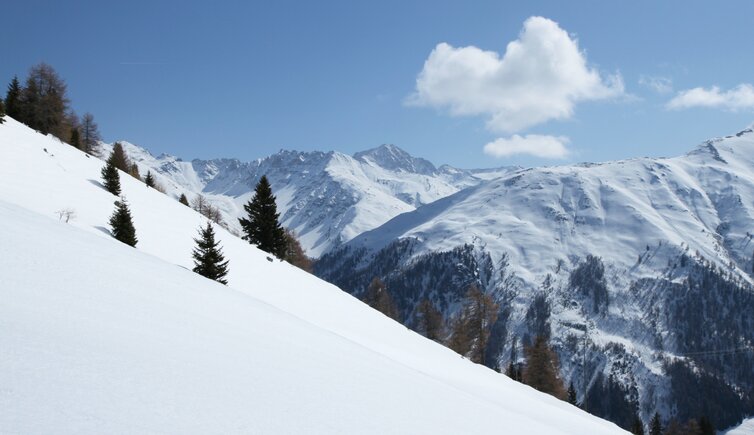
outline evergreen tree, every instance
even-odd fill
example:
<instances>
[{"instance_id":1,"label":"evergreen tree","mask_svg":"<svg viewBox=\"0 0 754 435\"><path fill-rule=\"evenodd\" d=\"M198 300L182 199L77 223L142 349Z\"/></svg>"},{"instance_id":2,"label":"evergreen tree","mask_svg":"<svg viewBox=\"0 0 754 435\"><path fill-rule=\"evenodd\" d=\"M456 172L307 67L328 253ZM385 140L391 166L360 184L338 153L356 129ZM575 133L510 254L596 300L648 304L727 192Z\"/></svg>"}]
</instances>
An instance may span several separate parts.
<instances>
[{"instance_id":1,"label":"evergreen tree","mask_svg":"<svg viewBox=\"0 0 754 435\"><path fill-rule=\"evenodd\" d=\"M385 284L376 276L369 285L364 295L363 300L369 306L381 312L385 315L395 320L399 320L399 312Z\"/></svg>"},{"instance_id":2,"label":"evergreen tree","mask_svg":"<svg viewBox=\"0 0 754 435\"><path fill-rule=\"evenodd\" d=\"M638 415L634 417L634 421L631 428L631 433L635 435L644 435L644 428L643 424L641 420L638 416Z\"/></svg>"},{"instance_id":3,"label":"evergreen tree","mask_svg":"<svg viewBox=\"0 0 754 435\"><path fill-rule=\"evenodd\" d=\"M716 432L714 426L710 420L705 416L702 416L699 421L699 425L700 431L702 435L715 435Z\"/></svg>"},{"instance_id":4,"label":"evergreen tree","mask_svg":"<svg viewBox=\"0 0 754 435\"><path fill-rule=\"evenodd\" d=\"M192 253L195 265L193 271L207 278L214 280L223 284L227 284L225 277L228 272L228 261L224 258L221 248L216 240L214 231L210 222L207 222L206 228L200 228L199 231L200 238L194 239L196 246Z\"/></svg>"},{"instance_id":5,"label":"evergreen tree","mask_svg":"<svg viewBox=\"0 0 754 435\"><path fill-rule=\"evenodd\" d=\"M121 143L120 142L116 142L113 147L111 155L109 159L112 159L114 166L125 173L129 173L131 168L131 164L126 153L125 152Z\"/></svg>"},{"instance_id":6,"label":"evergreen tree","mask_svg":"<svg viewBox=\"0 0 754 435\"><path fill-rule=\"evenodd\" d=\"M499 308L490 295L483 293L476 285L472 284L467 291L461 311L453 325L451 338L448 346L460 354L465 356L475 363L483 363L485 359L485 352L489 339L491 327L496 321Z\"/></svg>"},{"instance_id":7,"label":"evergreen tree","mask_svg":"<svg viewBox=\"0 0 754 435\"><path fill-rule=\"evenodd\" d=\"M118 170L115 165L113 159L112 154L106 162L105 166L102 169L101 174L103 181L105 189L114 195L118 196L121 192L120 178Z\"/></svg>"},{"instance_id":8,"label":"evergreen tree","mask_svg":"<svg viewBox=\"0 0 754 435\"><path fill-rule=\"evenodd\" d=\"M81 149L81 143L80 136L78 128L73 128L71 131L69 142L70 145L75 147Z\"/></svg>"},{"instance_id":9,"label":"evergreen tree","mask_svg":"<svg viewBox=\"0 0 754 435\"><path fill-rule=\"evenodd\" d=\"M245 234L242 238L260 249L282 259L286 257L286 242L285 233L279 222L279 214L276 206L275 197L272 193L271 187L266 176L262 176L255 189L255 195L244 207L248 217L239 219L242 229Z\"/></svg>"},{"instance_id":10,"label":"evergreen tree","mask_svg":"<svg viewBox=\"0 0 754 435\"><path fill-rule=\"evenodd\" d=\"M9 85L5 99L5 106L6 114L20 122L24 122L21 119L21 87L17 77L15 76Z\"/></svg>"},{"instance_id":11,"label":"evergreen tree","mask_svg":"<svg viewBox=\"0 0 754 435\"><path fill-rule=\"evenodd\" d=\"M5 115L5 110L3 101L0 98L0 124L4 123L5 121L4 117Z\"/></svg>"},{"instance_id":12,"label":"evergreen tree","mask_svg":"<svg viewBox=\"0 0 754 435\"><path fill-rule=\"evenodd\" d=\"M183 193L181 193L179 200L179 202L187 206L189 206L189 202L185 194Z\"/></svg>"},{"instance_id":13,"label":"evergreen tree","mask_svg":"<svg viewBox=\"0 0 754 435\"><path fill-rule=\"evenodd\" d=\"M666 428L663 435L689 435L685 433L685 428L675 419L671 419Z\"/></svg>"},{"instance_id":14,"label":"evergreen tree","mask_svg":"<svg viewBox=\"0 0 754 435\"><path fill-rule=\"evenodd\" d=\"M652 418L650 424L650 430L649 435L662 435L663 433L663 429L660 418L659 414L656 412Z\"/></svg>"},{"instance_id":15,"label":"evergreen tree","mask_svg":"<svg viewBox=\"0 0 754 435\"><path fill-rule=\"evenodd\" d=\"M82 150L92 155L96 155L101 137L96 123L92 114L90 113L86 113L81 120L80 132L82 144Z\"/></svg>"},{"instance_id":16,"label":"evergreen tree","mask_svg":"<svg viewBox=\"0 0 754 435\"><path fill-rule=\"evenodd\" d=\"M131 214L126 201L122 196L121 200L115 202L116 208L109 221L113 237L122 242L131 246L135 246L138 240L137 239L135 229L133 225Z\"/></svg>"},{"instance_id":17,"label":"evergreen tree","mask_svg":"<svg viewBox=\"0 0 754 435\"><path fill-rule=\"evenodd\" d=\"M149 170L144 180L147 187L151 187L152 189L155 185L155 181L154 178L151 173Z\"/></svg>"},{"instance_id":18,"label":"evergreen tree","mask_svg":"<svg viewBox=\"0 0 754 435\"><path fill-rule=\"evenodd\" d=\"M574 386L573 381L571 381L568 388L567 393L567 401L571 404L575 406L577 406L577 394Z\"/></svg>"},{"instance_id":19,"label":"evergreen tree","mask_svg":"<svg viewBox=\"0 0 754 435\"><path fill-rule=\"evenodd\" d=\"M312 261L305 253L294 232L284 228L286 241L286 252L285 261L307 272L312 273Z\"/></svg>"},{"instance_id":20,"label":"evergreen tree","mask_svg":"<svg viewBox=\"0 0 754 435\"><path fill-rule=\"evenodd\" d=\"M544 337L537 336L533 345L526 348L526 355L527 359L523 374L523 382L532 387L538 390L562 399L566 399L566 392L562 382L559 376L559 364L557 355L549 345Z\"/></svg>"},{"instance_id":21,"label":"evergreen tree","mask_svg":"<svg viewBox=\"0 0 754 435\"><path fill-rule=\"evenodd\" d=\"M444 323L443 315L439 312L429 300L425 298L418 304L416 314L416 325L417 331L429 339L440 342L444 335L443 329Z\"/></svg>"}]
</instances>

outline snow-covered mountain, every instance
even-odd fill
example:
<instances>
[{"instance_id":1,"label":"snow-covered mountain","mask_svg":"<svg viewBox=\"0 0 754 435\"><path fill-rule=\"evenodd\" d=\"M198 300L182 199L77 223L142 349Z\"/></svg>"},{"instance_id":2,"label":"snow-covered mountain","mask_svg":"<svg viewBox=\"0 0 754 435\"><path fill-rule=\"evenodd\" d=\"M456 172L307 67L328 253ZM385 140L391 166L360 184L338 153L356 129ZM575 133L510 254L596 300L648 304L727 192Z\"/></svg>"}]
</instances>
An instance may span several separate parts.
<instances>
[{"instance_id":1,"label":"snow-covered mountain","mask_svg":"<svg viewBox=\"0 0 754 435\"><path fill-rule=\"evenodd\" d=\"M512 167L482 170L464 170L445 165L438 168L428 161L411 155L394 145L385 145L350 156L336 151L322 152L281 151L270 156L250 162L242 162L236 159L195 160L189 162L164 154L155 157L145 149L125 141L120 141L129 157L137 164L142 175L150 170L157 175L158 182L172 195L184 193L190 198L201 193L221 212L231 231L239 231L238 218L244 215L243 206L253 195L254 185L266 174L275 193L283 225L295 231L308 255L317 257L366 231L376 228L396 216L479 183L484 179L517 169ZM114 144L103 144L102 155L107 155Z\"/></svg>"},{"instance_id":2,"label":"snow-covered mountain","mask_svg":"<svg viewBox=\"0 0 754 435\"><path fill-rule=\"evenodd\" d=\"M624 434L614 425L468 361L449 350L410 331L333 286L285 263L275 260L219 227L216 234L230 263L229 286L223 286L190 272L193 238L205 219L189 208L122 173L120 182L131 208L139 242L135 250L112 239L106 226L116 198L103 189L99 181L103 162L7 118L0 128L0 301L0 423L2 433L204 433L417 434L500 433L501 426L511 433L552 434Z\"/></svg>"},{"instance_id":3,"label":"snow-covered mountain","mask_svg":"<svg viewBox=\"0 0 754 435\"><path fill-rule=\"evenodd\" d=\"M501 309L488 351L488 365L506 367L514 354L522 356L520 347L536 335L548 335L561 357L564 378L582 387L586 373L592 411L625 425L630 423L636 405L646 422L657 408L663 416L686 418L707 415L721 428L729 427L745 415L754 415L754 292L752 288L754 220L754 131L750 128L731 136L707 141L682 157L643 159L521 170L484 182L397 217L322 257L315 268L318 275L358 295L375 275L383 278L400 306L405 323L413 327L416 305L426 297L449 318L455 315L466 287L473 282L497 298ZM584 366L584 339L590 344Z\"/></svg>"},{"instance_id":4,"label":"snow-covered mountain","mask_svg":"<svg viewBox=\"0 0 754 435\"><path fill-rule=\"evenodd\" d=\"M337 152L301 152L284 150L265 158L246 163L235 159L195 160L188 162L165 154L155 157L141 147L121 141L128 155L139 167L140 172L145 175L148 169L157 174L158 181L172 195L186 193L189 198L199 193L205 195L221 211L226 222L232 230L240 230L237 219L244 215L243 206L253 194L254 187L263 174L267 176L276 195L283 225L295 231L308 255L316 257L366 231L377 227L395 216L477 184L486 178L508 172L515 168L505 168L486 170L463 170L444 165L438 168L426 160L414 157L394 145L385 145L350 156ZM103 154L107 155L113 144L103 144Z\"/></svg>"}]
</instances>

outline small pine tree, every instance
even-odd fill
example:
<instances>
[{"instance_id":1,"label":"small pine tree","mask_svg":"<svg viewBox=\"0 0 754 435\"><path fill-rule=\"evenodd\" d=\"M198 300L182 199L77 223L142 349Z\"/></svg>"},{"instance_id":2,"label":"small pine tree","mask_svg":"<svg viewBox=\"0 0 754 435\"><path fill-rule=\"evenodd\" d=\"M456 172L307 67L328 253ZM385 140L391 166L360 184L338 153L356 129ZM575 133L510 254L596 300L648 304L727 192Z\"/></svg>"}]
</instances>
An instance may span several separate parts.
<instances>
[{"instance_id":1,"label":"small pine tree","mask_svg":"<svg viewBox=\"0 0 754 435\"><path fill-rule=\"evenodd\" d=\"M642 422L638 415L636 415L632 424L631 431L632 435L644 435L644 427Z\"/></svg>"},{"instance_id":2,"label":"small pine tree","mask_svg":"<svg viewBox=\"0 0 754 435\"><path fill-rule=\"evenodd\" d=\"M573 404L571 405L577 406L577 394L574 386L573 381L571 381L568 388L567 393L567 399L568 403Z\"/></svg>"},{"instance_id":3,"label":"small pine tree","mask_svg":"<svg viewBox=\"0 0 754 435\"><path fill-rule=\"evenodd\" d=\"M363 298L364 302L371 307L381 312L385 315L395 320L399 320L399 312L385 284L377 277L375 277L368 286Z\"/></svg>"},{"instance_id":4,"label":"small pine tree","mask_svg":"<svg viewBox=\"0 0 754 435\"><path fill-rule=\"evenodd\" d=\"M210 222L207 222L206 228L200 228L199 233L200 237L195 239L196 247L192 253L195 265L193 271L207 278L214 280L223 284L227 284L225 277L228 272L228 261L225 259L219 244L215 239L215 234Z\"/></svg>"},{"instance_id":5,"label":"small pine tree","mask_svg":"<svg viewBox=\"0 0 754 435\"><path fill-rule=\"evenodd\" d=\"M72 128L70 138L68 143L72 146L80 149L81 145L80 136L78 128Z\"/></svg>"},{"instance_id":6,"label":"small pine tree","mask_svg":"<svg viewBox=\"0 0 754 435\"><path fill-rule=\"evenodd\" d=\"M135 246L138 242L130 211L125 198L121 197L120 201L115 202L116 209L110 218L109 223L111 227L111 232L114 238L130 246Z\"/></svg>"},{"instance_id":7,"label":"small pine tree","mask_svg":"<svg viewBox=\"0 0 754 435\"><path fill-rule=\"evenodd\" d=\"M118 170L115 166L113 162L112 155L107 161L101 172L102 179L105 189L114 195L119 196L121 192L120 178Z\"/></svg>"},{"instance_id":8,"label":"small pine tree","mask_svg":"<svg viewBox=\"0 0 754 435\"><path fill-rule=\"evenodd\" d=\"M5 99L5 110L7 115L19 121L21 116L21 88L17 77L15 76L9 85Z\"/></svg>"},{"instance_id":9,"label":"small pine tree","mask_svg":"<svg viewBox=\"0 0 754 435\"><path fill-rule=\"evenodd\" d=\"M650 430L649 434L652 435L663 435L663 429L659 414L656 412L652 418L651 421L650 426Z\"/></svg>"},{"instance_id":10,"label":"small pine tree","mask_svg":"<svg viewBox=\"0 0 754 435\"><path fill-rule=\"evenodd\" d=\"M272 193L271 187L266 176L262 176L255 189L255 196L243 207L247 213L247 218L240 218L239 222L244 233L243 239L256 246L260 249L282 259L286 257L286 240L285 233L279 222L279 214L276 206L275 197Z\"/></svg>"},{"instance_id":11,"label":"small pine tree","mask_svg":"<svg viewBox=\"0 0 754 435\"><path fill-rule=\"evenodd\" d=\"M185 194L183 193L180 194L179 201L180 203L186 205L184 206L189 206L189 202Z\"/></svg>"},{"instance_id":12,"label":"small pine tree","mask_svg":"<svg viewBox=\"0 0 754 435\"><path fill-rule=\"evenodd\" d=\"M155 180L150 171L149 170L144 180L147 187L155 188Z\"/></svg>"}]
</instances>

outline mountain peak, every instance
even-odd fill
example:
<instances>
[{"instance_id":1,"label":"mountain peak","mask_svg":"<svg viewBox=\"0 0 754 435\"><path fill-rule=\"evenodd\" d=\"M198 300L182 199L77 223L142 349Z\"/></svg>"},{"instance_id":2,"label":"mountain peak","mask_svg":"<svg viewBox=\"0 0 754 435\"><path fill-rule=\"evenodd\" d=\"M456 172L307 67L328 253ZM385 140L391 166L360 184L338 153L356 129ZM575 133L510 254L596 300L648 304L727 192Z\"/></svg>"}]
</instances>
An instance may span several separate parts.
<instances>
[{"instance_id":1,"label":"mountain peak","mask_svg":"<svg viewBox=\"0 0 754 435\"><path fill-rule=\"evenodd\" d=\"M374 164L386 169L429 175L437 172L436 168L432 163L425 159L415 157L397 146L392 144L383 144L378 147L353 154L354 159L370 164Z\"/></svg>"}]
</instances>

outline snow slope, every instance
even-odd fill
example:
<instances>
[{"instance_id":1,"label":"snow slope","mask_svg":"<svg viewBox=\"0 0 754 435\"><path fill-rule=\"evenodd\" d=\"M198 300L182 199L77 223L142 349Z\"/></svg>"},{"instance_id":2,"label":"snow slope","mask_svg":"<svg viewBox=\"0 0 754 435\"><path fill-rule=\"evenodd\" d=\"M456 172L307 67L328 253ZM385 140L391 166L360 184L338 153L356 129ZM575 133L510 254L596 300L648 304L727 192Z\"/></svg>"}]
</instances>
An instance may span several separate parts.
<instances>
[{"instance_id":1,"label":"snow slope","mask_svg":"<svg viewBox=\"0 0 754 435\"><path fill-rule=\"evenodd\" d=\"M744 421L741 425L724 432L723 435L750 435L754 434L754 419L749 419Z\"/></svg>"},{"instance_id":2,"label":"snow slope","mask_svg":"<svg viewBox=\"0 0 754 435\"><path fill-rule=\"evenodd\" d=\"M0 277L0 374L0 428L7 433L449 433L499 433L503 426L508 433L624 433L615 426L470 362L379 314L333 286L280 261L268 261L266 255L222 229L217 234L230 261L229 286L225 287L189 272L192 238L203 219L192 210L122 174L121 180L134 216L139 242L135 250L117 242L103 229L116 198L99 187L100 161L6 118L0 129L0 241ZM75 217L67 224L58 220L57 210L75 210Z\"/></svg>"},{"instance_id":3,"label":"snow slope","mask_svg":"<svg viewBox=\"0 0 754 435\"><path fill-rule=\"evenodd\" d=\"M231 229L240 230L237 219L244 214L243 206L253 194L254 187L262 175L267 175L275 192L283 224L297 233L307 253L316 257L366 231L377 227L393 217L456 192L462 188L477 184L490 175L506 173L513 168L468 171L445 166L437 168L427 160L414 157L394 145L385 145L350 156L337 152L302 152L282 150L268 157L251 162L241 162L235 159L195 160L188 162L165 154L155 157L143 148L121 140L128 155L138 165L142 176L150 169L168 193L176 197L185 192L189 198L201 193L223 212L224 219ZM108 155L113 144L103 144L103 154Z\"/></svg>"}]
</instances>

